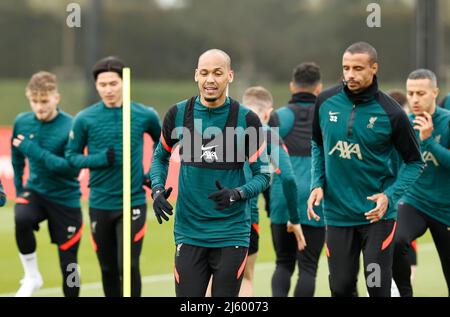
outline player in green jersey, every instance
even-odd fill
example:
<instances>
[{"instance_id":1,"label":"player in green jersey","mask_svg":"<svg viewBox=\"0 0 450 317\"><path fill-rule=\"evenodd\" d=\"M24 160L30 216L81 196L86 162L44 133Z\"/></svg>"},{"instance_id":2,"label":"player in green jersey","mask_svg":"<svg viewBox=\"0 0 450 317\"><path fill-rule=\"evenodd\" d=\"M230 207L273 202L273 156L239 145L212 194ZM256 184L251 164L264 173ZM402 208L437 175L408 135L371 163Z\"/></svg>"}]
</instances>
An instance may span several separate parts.
<instances>
[{"instance_id":1,"label":"player in green jersey","mask_svg":"<svg viewBox=\"0 0 450 317\"><path fill-rule=\"evenodd\" d=\"M34 291L41 287L43 282L38 267L36 248L36 240L33 231L38 231L41 221L48 220L48 226L52 242L58 245L58 250L63 280L63 287L64 295L68 297L75 297L79 295L80 283L77 262L77 254L83 227L80 203L80 191L78 177L79 169L70 166L64 157L69 134L72 124L72 117L58 108L60 97L57 87L57 80L55 75L48 72L38 72L32 76L26 88L26 95L33 111L19 114L14 123L12 139L12 162L14 173L14 182L16 190L15 219L15 233L21 261L25 273L16 297L27 297L32 295ZM23 180L26 161L28 162L29 176L25 185Z\"/></svg>"},{"instance_id":2,"label":"player in green jersey","mask_svg":"<svg viewBox=\"0 0 450 317\"><path fill-rule=\"evenodd\" d=\"M313 205L319 205L323 198L323 208L326 226L326 245L330 274L330 287L333 296L353 296L361 251L363 255L367 289L371 297L390 297L392 275L393 241L396 224L397 202L408 188L417 180L423 168L423 163L415 133L406 115L401 108L394 100L378 89L377 75L378 67L377 52L369 43L359 42L348 47L343 54L342 63L344 83L321 93L317 99L313 124L312 149L312 189L308 204L308 216L317 220L321 218L313 211ZM390 161L393 151L398 151L405 164L396 176L390 167ZM379 277L375 281L371 279L372 273Z\"/></svg>"},{"instance_id":3,"label":"player in green jersey","mask_svg":"<svg viewBox=\"0 0 450 317\"><path fill-rule=\"evenodd\" d=\"M124 64L121 60L115 57L107 57L97 62L93 68L93 75L101 101L82 110L75 118L66 155L71 164L80 168L89 168L90 172L89 188L90 186L89 205L92 239L101 268L103 288L106 297L120 297L122 293L122 285L121 278L123 270L122 246L123 210L122 115L122 71ZM146 229L146 197L143 185L145 181L143 167L143 156L144 134L149 134L155 145L158 143L161 129L158 115L154 109L135 102L131 102L131 210L125 212L132 212L131 281L131 295L135 297L141 295L141 279L139 261L144 236ZM83 153L87 147L87 154Z\"/></svg>"},{"instance_id":4,"label":"player in green jersey","mask_svg":"<svg viewBox=\"0 0 450 317\"><path fill-rule=\"evenodd\" d=\"M295 250L303 250L305 247L305 240L299 218L297 191L297 184L287 149L283 141L279 136L275 128L271 128L267 125L273 108L273 98L269 91L263 87L258 86L248 88L244 93L242 100L243 104L257 114L261 121L265 132L265 136L267 143L267 151L270 161L273 166L275 172L275 176L281 184L282 191L277 193L279 198L283 197L288 202L287 207L281 212L285 213L288 220L284 225L284 230L288 236L292 236L295 242ZM253 197L250 202L252 230L251 228L249 254L247 264L244 271L244 276L241 288L240 295L244 297L253 296L253 282L254 268L258 251L259 229L259 222L258 197Z\"/></svg>"},{"instance_id":5,"label":"player in green jersey","mask_svg":"<svg viewBox=\"0 0 450 317\"><path fill-rule=\"evenodd\" d=\"M439 255L450 296L450 198L450 111L436 106L436 99L439 93L436 76L432 71L425 69L419 69L412 72L408 77L406 85L407 91L407 96L411 110L410 118L418 135L423 157L426 163L424 171L420 177L403 197L398 209L398 226L395 241L395 246L393 270L393 276L402 297L412 296L413 292L410 279L411 271L407 255L408 250L412 241L421 236L429 229L431 233Z\"/></svg>"},{"instance_id":6,"label":"player in green jersey","mask_svg":"<svg viewBox=\"0 0 450 317\"><path fill-rule=\"evenodd\" d=\"M165 189L169 159L174 146L180 144L181 165L178 186L179 186L174 227L176 250L174 271L177 296L205 296L208 283L212 275L212 296L238 296L249 245L251 221L248 199L256 196L266 188L269 182L268 161L261 123L257 115L231 98L227 97L226 90L234 76L229 55L219 49L205 51L199 58L195 76L200 95L178 103L170 108L164 119L161 140L155 152L150 173L153 191L154 211L159 219L167 219L172 213L172 206L167 202L171 189ZM245 177L244 165L247 161L254 176L247 182Z\"/></svg>"}]
</instances>

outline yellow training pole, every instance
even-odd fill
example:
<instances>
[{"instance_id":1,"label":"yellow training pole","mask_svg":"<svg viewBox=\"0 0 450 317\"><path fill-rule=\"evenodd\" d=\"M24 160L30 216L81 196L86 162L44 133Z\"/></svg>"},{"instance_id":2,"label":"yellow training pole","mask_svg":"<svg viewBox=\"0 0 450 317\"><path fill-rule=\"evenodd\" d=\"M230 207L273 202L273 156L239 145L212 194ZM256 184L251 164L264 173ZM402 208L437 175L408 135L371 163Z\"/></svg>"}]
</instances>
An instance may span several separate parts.
<instances>
[{"instance_id":1,"label":"yellow training pole","mask_svg":"<svg viewBox=\"0 0 450 317\"><path fill-rule=\"evenodd\" d=\"M130 92L131 88L130 79L130 68L124 68L123 71L123 297L131 297L131 143L131 101Z\"/></svg>"}]
</instances>

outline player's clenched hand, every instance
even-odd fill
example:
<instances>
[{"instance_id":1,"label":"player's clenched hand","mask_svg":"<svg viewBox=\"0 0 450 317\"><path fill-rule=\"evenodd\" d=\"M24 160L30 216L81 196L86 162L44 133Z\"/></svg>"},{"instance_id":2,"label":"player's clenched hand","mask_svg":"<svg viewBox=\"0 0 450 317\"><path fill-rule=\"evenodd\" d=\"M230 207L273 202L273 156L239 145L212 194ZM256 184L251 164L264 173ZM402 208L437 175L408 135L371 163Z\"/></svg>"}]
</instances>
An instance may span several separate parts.
<instances>
[{"instance_id":1,"label":"player's clenched hand","mask_svg":"<svg viewBox=\"0 0 450 317\"><path fill-rule=\"evenodd\" d=\"M389 200L385 193L379 193L374 195L367 197L368 200L376 202L376 207L373 209L365 213L366 219L373 223L378 221L381 220L385 213L389 205Z\"/></svg>"},{"instance_id":2,"label":"player's clenched hand","mask_svg":"<svg viewBox=\"0 0 450 317\"><path fill-rule=\"evenodd\" d=\"M309 220L312 218L317 221L319 221L320 217L314 212L313 207L314 206L319 206L322 200L324 195L323 190L321 187L317 187L312 190L309 197L307 205L308 205L307 211L307 215Z\"/></svg>"},{"instance_id":3,"label":"player's clenched hand","mask_svg":"<svg viewBox=\"0 0 450 317\"><path fill-rule=\"evenodd\" d=\"M288 220L287 227L287 232L292 233L294 233L296 240L297 240L298 250L301 251L306 247L306 241L300 224L293 224L289 221Z\"/></svg>"},{"instance_id":4,"label":"player's clenched hand","mask_svg":"<svg viewBox=\"0 0 450 317\"><path fill-rule=\"evenodd\" d=\"M143 183L143 185L147 187L149 189L151 189L151 180L148 176L144 176Z\"/></svg>"},{"instance_id":5,"label":"player's clenched hand","mask_svg":"<svg viewBox=\"0 0 450 317\"><path fill-rule=\"evenodd\" d=\"M433 123L431 115L427 112L423 112L423 116L416 116L413 122L415 124L414 129L419 131L419 137L421 141L423 141L431 136L434 129Z\"/></svg>"},{"instance_id":6,"label":"player's clenched hand","mask_svg":"<svg viewBox=\"0 0 450 317\"><path fill-rule=\"evenodd\" d=\"M216 203L215 208L217 210L223 210L230 207L233 203L237 201L242 199L241 195L237 189L230 189L222 186L219 180L216 180L215 184L218 190L207 197L212 200Z\"/></svg>"},{"instance_id":7,"label":"player's clenched hand","mask_svg":"<svg viewBox=\"0 0 450 317\"><path fill-rule=\"evenodd\" d=\"M168 203L167 199L170 195L172 191L172 187L170 187L166 190L163 188L155 188L152 193L152 197L154 201L153 204L153 209L156 217L159 224L163 224L161 218L165 220L166 221L170 220L169 219L167 215L171 215L173 214L172 209L173 211L173 208L169 202Z\"/></svg>"},{"instance_id":8,"label":"player's clenched hand","mask_svg":"<svg viewBox=\"0 0 450 317\"><path fill-rule=\"evenodd\" d=\"M24 139L24 136L19 134L19 135L16 136L13 140L13 146L17 148L18 147L19 147L21 143Z\"/></svg>"}]
</instances>

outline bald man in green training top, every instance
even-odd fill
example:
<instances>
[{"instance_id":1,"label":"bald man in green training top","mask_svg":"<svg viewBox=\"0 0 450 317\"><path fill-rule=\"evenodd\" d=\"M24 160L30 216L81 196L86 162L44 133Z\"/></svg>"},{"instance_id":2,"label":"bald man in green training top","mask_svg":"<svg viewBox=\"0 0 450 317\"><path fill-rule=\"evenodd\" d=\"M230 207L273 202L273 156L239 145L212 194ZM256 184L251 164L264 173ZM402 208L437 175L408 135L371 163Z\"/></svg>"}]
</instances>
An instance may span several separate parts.
<instances>
[{"instance_id":1,"label":"bald man in green training top","mask_svg":"<svg viewBox=\"0 0 450 317\"><path fill-rule=\"evenodd\" d=\"M255 197L267 187L269 182L268 160L261 122L256 114L226 95L226 90L234 75L229 55L220 50L215 49L207 51L200 56L195 74L200 95L180 102L169 109L164 119L161 140L155 152L150 173L154 198L153 208L158 218L168 220L168 215L172 215L172 206L165 200L170 196L171 188L165 189L170 155L176 144L180 144L181 167L179 177L179 189L174 227L176 250L174 271L175 275L176 295L181 297L204 296L211 276L212 276L212 296L238 296L247 257L250 237L250 210L247 206L250 198ZM249 163L253 176L247 183L244 171L245 161Z\"/></svg>"}]
</instances>

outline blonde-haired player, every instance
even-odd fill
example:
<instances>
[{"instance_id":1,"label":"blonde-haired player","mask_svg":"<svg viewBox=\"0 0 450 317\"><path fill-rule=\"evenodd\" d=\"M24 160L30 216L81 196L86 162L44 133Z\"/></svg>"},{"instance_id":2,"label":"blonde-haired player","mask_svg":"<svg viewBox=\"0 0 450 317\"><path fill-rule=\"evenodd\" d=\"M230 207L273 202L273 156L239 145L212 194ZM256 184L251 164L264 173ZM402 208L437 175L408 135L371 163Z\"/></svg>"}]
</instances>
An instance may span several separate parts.
<instances>
[{"instance_id":1,"label":"blonde-haired player","mask_svg":"<svg viewBox=\"0 0 450 317\"><path fill-rule=\"evenodd\" d=\"M39 230L39 225L42 221L47 220L52 243L58 244L58 250L63 280L63 292L66 297L75 297L79 295L80 283L77 262L77 253L83 227L80 203L80 192L78 178L79 170L70 166L64 157L67 142L72 124L72 117L58 108L60 97L57 86L56 76L52 73L41 71L32 76L26 88L26 94L32 111L19 114L16 118L14 125L12 139L12 161L14 172L14 182L17 196L15 208L15 224L16 240L25 274L16 296L21 297L31 296L43 283L42 278L39 272L36 251L36 241L33 231ZM29 169L29 177L25 185L23 181L25 163L27 160Z\"/></svg>"},{"instance_id":2,"label":"blonde-haired player","mask_svg":"<svg viewBox=\"0 0 450 317\"><path fill-rule=\"evenodd\" d=\"M268 154L272 164L275 169L275 177L279 177L282 183L283 193L288 203L288 209L285 216L290 220L287 224L287 231L294 234L298 245L298 249L302 250L306 245L305 239L300 225L297 204L297 186L294 174L287 150L283 142L274 129L267 126L273 107L273 98L270 92L266 88L259 86L249 88L244 92L243 99L243 104L257 114L263 126L266 136ZM250 239L249 255L240 292L240 296L253 296L253 277L258 248L259 232L258 222L259 218L257 198L253 198L250 202L251 216L252 225Z\"/></svg>"}]
</instances>

